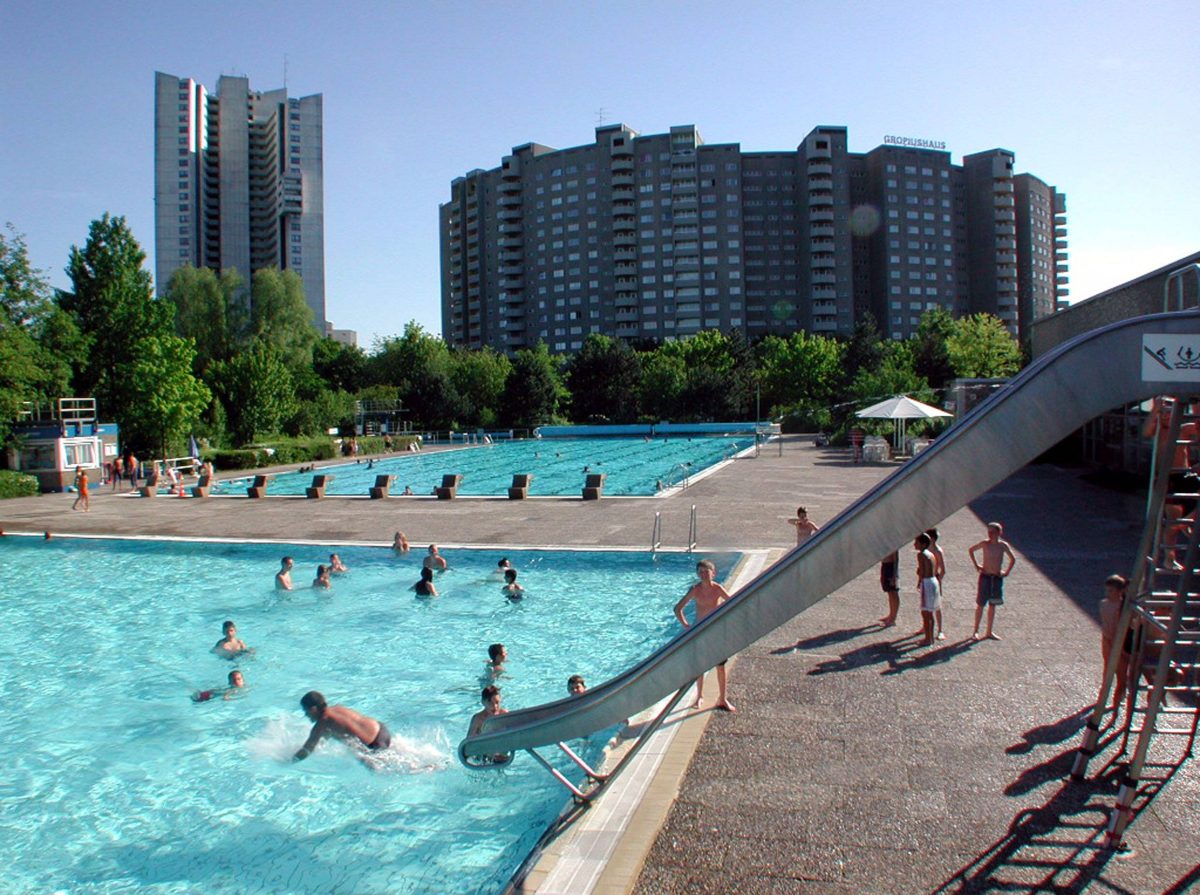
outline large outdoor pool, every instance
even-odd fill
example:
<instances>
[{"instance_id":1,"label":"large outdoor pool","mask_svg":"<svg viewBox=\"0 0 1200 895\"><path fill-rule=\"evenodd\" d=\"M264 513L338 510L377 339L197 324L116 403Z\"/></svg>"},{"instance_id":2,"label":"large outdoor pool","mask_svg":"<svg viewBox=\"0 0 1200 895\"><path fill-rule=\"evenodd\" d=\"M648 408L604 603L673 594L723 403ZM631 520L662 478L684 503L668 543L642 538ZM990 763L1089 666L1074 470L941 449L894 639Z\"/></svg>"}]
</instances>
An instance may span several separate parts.
<instances>
[{"instance_id":1,"label":"large outdoor pool","mask_svg":"<svg viewBox=\"0 0 1200 895\"><path fill-rule=\"evenodd\" d=\"M753 437L659 437L655 439L630 438L536 439L497 443L450 450L396 455L381 460L322 464L317 471L334 475L325 494L365 496L379 474L395 475L391 494L400 495L409 486L416 495L428 495L448 472L464 475L458 494L465 496L506 496L514 474L533 473L530 496L579 496L588 472L606 474L604 496L649 496L657 493L659 482L666 486L678 483L684 475L691 477L755 444ZM303 495L312 481L312 472L275 475L268 487L268 495ZM222 481L212 493L245 496L246 477Z\"/></svg>"},{"instance_id":2,"label":"large outdoor pool","mask_svg":"<svg viewBox=\"0 0 1200 895\"><path fill-rule=\"evenodd\" d=\"M565 697L567 676L582 672L592 684L608 679L650 653L679 632L670 609L692 580L696 556L613 552L507 551L529 595L510 604L491 575L500 551L445 550L452 569L438 578L439 598L419 601L408 588L418 577L420 550L401 557L384 548L0 537L0 662L6 670L0 761L0 852L6 891L92 893L491 893L500 890L565 803L565 790L525 755L503 770L467 771L451 756L478 704L488 643L505 642L511 659L500 683L509 708ZM288 760L309 732L297 700L310 689L383 720L394 736L382 770L370 771L344 745L326 742L302 764ZM234 663L210 653L227 617L256 653ZM237 699L193 703L192 691L220 687L233 667L243 670L248 689ZM326 592L309 588L315 567L336 549L350 569ZM294 556L296 592L275 592L272 578L284 553ZM595 760L611 731L593 736L584 752ZM714 556L724 576L736 557Z\"/></svg>"}]
</instances>

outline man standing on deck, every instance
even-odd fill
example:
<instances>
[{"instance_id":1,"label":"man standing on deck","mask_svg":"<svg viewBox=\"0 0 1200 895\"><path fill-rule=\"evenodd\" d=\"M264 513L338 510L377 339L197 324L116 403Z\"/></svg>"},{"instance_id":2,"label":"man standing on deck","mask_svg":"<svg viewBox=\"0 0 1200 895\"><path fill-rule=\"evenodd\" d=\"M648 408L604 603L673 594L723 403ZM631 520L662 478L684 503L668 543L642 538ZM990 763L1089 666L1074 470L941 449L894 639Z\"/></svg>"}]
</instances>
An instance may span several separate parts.
<instances>
[{"instance_id":1,"label":"man standing on deck","mask_svg":"<svg viewBox=\"0 0 1200 895\"><path fill-rule=\"evenodd\" d=\"M969 548L969 555L979 574L977 593L977 602L972 640L979 640L979 626L984 605L988 606L986 639L1000 640L999 636L994 633L993 628L996 607L1003 604L1003 583L1015 564L1015 556L1008 542L1002 539L1003 527L998 521L987 524L987 538ZM978 550L982 555L982 562L975 556Z\"/></svg>"}]
</instances>

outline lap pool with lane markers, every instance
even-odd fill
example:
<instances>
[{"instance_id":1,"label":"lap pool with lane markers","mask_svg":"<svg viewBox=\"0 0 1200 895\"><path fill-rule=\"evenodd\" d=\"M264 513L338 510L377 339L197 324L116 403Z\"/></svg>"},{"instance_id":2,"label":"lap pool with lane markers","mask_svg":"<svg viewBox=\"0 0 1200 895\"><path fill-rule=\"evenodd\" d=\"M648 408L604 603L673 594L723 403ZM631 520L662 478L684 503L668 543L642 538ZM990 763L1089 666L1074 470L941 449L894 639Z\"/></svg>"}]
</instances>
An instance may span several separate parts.
<instances>
[{"instance_id":1,"label":"lap pool with lane markers","mask_svg":"<svg viewBox=\"0 0 1200 895\"><path fill-rule=\"evenodd\" d=\"M437 577L438 599L418 600L409 588L419 577L421 551L401 557L377 547L14 537L0 537L1 662L6 669L5 735L0 741L0 854L10 891L91 893L278 892L490 893L500 890L565 803L566 791L526 755L503 770L467 771L453 756L470 717L479 707L488 644L503 641L510 657L499 683L509 709L565 697L567 676L580 672L593 686L629 667L679 633L670 609L693 580L697 555L578 551L444 550L452 569ZM393 744L371 771L340 743L326 741L302 764L289 761L310 730L298 700L309 689L384 721L392 732ZM230 662L209 652L230 618L254 654ZM517 568L527 596L515 604L505 599L492 572L502 554ZM192 702L194 691L221 688L233 667L243 671L248 689L235 699ZM309 588L316 568L336 550L349 568L327 592ZM285 553L295 558L293 592L275 592L272 577ZM597 760L611 730L588 740L583 757ZM726 574L737 555L709 555Z\"/></svg>"},{"instance_id":2,"label":"lap pool with lane markers","mask_svg":"<svg viewBox=\"0 0 1200 895\"><path fill-rule=\"evenodd\" d=\"M399 496L408 485L416 495L429 495L445 474L463 474L458 496L505 496L515 474L530 473L534 476L528 492L530 496L579 496L588 472L606 474L604 496L654 496L657 483L677 484L684 470L690 477L754 445L753 437L674 436L667 438L573 438L533 439L424 453L408 453L355 462L322 463L316 471L334 476L326 488L326 496L365 496L378 475L388 474L396 476L390 494ZM290 472L273 476L268 486L267 495L301 496L312 482L313 472ZM222 481L211 490L214 495L244 495L252 475Z\"/></svg>"}]
</instances>

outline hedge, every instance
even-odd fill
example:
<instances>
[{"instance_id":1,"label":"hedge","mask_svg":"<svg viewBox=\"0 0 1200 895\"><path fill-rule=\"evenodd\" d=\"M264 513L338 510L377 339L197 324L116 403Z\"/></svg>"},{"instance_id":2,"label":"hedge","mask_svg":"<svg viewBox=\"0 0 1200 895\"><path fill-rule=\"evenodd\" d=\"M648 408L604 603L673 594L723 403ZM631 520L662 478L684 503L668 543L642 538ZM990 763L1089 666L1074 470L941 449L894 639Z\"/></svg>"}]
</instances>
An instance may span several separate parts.
<instances>
[{"instance_id":1,"label":"hedge","mask_svg":"<svg viewBox=\"0 0 1200 895\"><path fill-rule=\"evenodd\" d=\"M215 468L222 471L244 470L272 466L298 464L335 459L340 456L339 445L331 438L289 439L264 443L245 448L218 450L204 453L203 459L211 460ZM360 454L384 453L384 441L382 437L364 437L358 439ZM394 438L393 451L403 451L414 438L410 436Z\"/></svg>"},{"instance_id":2,"label":"hedge","mask_svg":"<svg viewBox=\"0 0 1200 895\"><path fill-rule=\"evenodd\" d=\"M5 470L0 470L0 499L31 496L37 495L40 491L38 480L35 476L15 471Z\"/></svg>"}]
</instances>

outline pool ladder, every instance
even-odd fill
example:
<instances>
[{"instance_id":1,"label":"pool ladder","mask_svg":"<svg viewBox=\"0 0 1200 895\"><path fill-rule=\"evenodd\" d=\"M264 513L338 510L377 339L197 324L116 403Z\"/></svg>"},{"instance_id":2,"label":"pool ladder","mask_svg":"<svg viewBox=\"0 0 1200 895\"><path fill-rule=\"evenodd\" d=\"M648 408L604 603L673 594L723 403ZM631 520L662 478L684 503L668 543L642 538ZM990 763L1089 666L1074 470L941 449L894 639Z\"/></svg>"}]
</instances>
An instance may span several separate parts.
<instances>
[{"instance_id":1,"label":"pool ladder","mask_svg":"<svg viewBox=\"0 0 1200 895\"><path fill-rule=\"evenodd\" d=\"M688 553L692 553L698 543L698 522L696 505L692 505L690 509L689 526L689 531L686 549ZM652 529L651 544L651 552L656 553L662 546L662 527L661 512L656 512Z\"/></svg>"}]
</instances>

